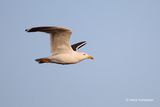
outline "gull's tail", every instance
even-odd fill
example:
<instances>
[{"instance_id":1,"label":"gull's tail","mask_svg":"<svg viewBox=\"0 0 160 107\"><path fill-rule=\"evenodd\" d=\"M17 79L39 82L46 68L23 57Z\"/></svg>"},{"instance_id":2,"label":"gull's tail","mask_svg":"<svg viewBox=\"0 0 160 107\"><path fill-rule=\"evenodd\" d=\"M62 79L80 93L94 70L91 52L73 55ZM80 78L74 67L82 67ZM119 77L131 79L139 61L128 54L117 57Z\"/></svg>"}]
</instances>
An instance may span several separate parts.
<instances>
[{"instance_id":1,"label":"gull's tail","mask_svg":"<svg viewBox=\"0 0 160 107\"><path fill-rule=\"evenodd\" d=\"M51 63L51 60L47 58L38 58L40 59L35 59L35 62L36 60L39 64L46 63Z\"/></svg>"}]
</instances>

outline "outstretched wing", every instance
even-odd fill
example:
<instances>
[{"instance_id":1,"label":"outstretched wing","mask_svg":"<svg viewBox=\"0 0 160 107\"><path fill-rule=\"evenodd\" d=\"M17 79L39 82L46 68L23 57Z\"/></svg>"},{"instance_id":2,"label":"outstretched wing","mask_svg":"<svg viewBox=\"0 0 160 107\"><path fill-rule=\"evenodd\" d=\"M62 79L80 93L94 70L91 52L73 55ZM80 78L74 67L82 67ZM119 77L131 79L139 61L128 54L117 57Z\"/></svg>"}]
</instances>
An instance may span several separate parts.
<instances>
[{"instance_id":1,"label":"outstretched wing","mask_svg":"<svg viewBox=\"0 0 160 107\"><path fill-rule=\"evenodd\" d=\"M81 41L83 42L79 42L72 45L71 46L74 51L76 51L80 48L87 44L86 41Z\"/></svg>"},{"instance_id":2,"label":"outstretched wing","mask_svg":"<svg viewBox=\"0 0 160 107\"><path fill-rule=\"evenodd\" d=\"M55 54L60 53L65 53L69 51L73 51L72 47L71 49L70 41L71 31L68 29L60 27L56 27L52 26L54 27L34 27L30 29L26 29L27 32L45 32L50 34L51 46L51 52Z\"/></svg>"}]
</instances>

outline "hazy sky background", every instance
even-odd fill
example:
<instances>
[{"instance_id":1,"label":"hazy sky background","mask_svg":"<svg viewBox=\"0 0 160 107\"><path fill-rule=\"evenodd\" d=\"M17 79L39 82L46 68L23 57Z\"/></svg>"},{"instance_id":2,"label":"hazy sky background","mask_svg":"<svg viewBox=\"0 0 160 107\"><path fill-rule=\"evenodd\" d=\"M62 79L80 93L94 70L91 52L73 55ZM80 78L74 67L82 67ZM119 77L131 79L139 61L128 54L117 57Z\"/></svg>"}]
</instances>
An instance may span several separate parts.
<instances>
[{"instance_id":1,"label":"hazy sky background","mask_svg":"<svg viewBox=\"0 0 160 107\"><path fill-rule=\"evenodd\" d=\"M0 32L1 30L0 39L0 107L159 107L160 105L160 53L160 0L42 0L1 0L0 3ZM95 57L95 61L86 60L78 64L72 65L42 64L37 64L34 59L50 55L49 39L48 35L41 33L29 33L25 32L25 29L35 26L43 26L45 25L56 25L70 28L73 32L71 42L73 43L85 40L89 43L84 47L81 50ZM127 102L125 98L144 99L154 99L154 102Z\"/></svg>"}]
</instances>

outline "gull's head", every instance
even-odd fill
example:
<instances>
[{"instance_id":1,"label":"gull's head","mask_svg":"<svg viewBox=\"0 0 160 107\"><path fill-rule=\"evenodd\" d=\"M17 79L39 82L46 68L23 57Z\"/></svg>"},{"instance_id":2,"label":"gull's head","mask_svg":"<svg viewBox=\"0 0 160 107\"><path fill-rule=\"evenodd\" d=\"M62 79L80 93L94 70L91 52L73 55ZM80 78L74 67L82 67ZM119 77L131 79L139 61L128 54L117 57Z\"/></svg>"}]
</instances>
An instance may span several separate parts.
<instances>
[{"instance_id":1,"label":"gull's head","mask_svg":"<svg viewBox=\"0 0 160 107\"><path fill-rule=\"evenodd\" d=\"M87 59L89 59L93 60L94 59L91 55L87 55L89 54L83 52L79 52L79 54L82 60Z\"/></svg>"}]
</instances>

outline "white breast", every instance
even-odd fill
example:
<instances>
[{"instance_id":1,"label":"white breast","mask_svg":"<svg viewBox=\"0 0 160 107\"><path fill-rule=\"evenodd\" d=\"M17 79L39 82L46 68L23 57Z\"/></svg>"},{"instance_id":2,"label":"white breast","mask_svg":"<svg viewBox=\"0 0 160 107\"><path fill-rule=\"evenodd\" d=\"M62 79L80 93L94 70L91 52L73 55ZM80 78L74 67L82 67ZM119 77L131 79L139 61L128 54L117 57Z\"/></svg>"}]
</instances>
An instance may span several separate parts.
<instances>
[{"instance_id":1,"label":"white breast","mask_svg":"<svg viewBox=\"0 0 160 107\"><path fill-rule=\"evenodd\" d=\"M73 53L68 53L58 54L51 56L50 57L51 60L55 63L67 64L71 64L76 63L81 61L81 60L78 55L77 52L71 52Z\"/></svg>"}]
</instances>

